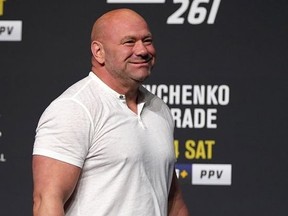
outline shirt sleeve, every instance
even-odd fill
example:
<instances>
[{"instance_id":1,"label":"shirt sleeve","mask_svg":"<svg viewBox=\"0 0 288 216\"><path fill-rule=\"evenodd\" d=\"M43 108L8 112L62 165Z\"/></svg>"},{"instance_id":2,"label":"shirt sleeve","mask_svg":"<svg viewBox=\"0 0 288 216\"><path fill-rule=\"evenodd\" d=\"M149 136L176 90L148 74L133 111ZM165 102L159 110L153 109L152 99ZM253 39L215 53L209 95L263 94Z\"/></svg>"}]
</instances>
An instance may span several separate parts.
<instances>
[{"instance_id":1,"label":"shirt sleeve","mask_svg":"<svg viewBox=\"0 0 288 216\"><path fill-rule=\"evenodd\" d=\"M44 112L40 119L37 127L33 151L33 155L41 155L53 158L82 168L83 165L90 146L91 137L93 126L90 116L86 109L79 101L71 99L63 99L52 102Z\"/></svg>"}]
</instances>

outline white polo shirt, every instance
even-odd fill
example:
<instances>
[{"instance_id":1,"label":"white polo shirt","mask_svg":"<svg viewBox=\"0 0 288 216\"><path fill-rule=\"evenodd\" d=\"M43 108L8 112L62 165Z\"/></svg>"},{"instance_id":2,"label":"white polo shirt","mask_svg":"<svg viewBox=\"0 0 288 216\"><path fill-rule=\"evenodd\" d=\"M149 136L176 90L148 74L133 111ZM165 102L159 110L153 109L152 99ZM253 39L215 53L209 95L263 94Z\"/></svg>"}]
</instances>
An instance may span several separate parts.
<instances>
[{"instance_id":1,"label":"white polo shirt","mask_svg":"<svg viewBox=\"0 0 288 216\"><path fill-rule=\"evenodd\" d=\"M82 173L70 203L66 211L66 216L167 216L168 196L174 170L175 157L173 145L173 133L174 125L170 111L164 102L160 99L141 87L142 99L138 104L138 115L131 111L127 106L124 97L110 88L97 77L94 73L90 72L89 76L81 80L66 90L63 94L50 104L41 117L37 128L33 154L46 156L63 161L82 168Z\"/></svg>"}]
</instances>

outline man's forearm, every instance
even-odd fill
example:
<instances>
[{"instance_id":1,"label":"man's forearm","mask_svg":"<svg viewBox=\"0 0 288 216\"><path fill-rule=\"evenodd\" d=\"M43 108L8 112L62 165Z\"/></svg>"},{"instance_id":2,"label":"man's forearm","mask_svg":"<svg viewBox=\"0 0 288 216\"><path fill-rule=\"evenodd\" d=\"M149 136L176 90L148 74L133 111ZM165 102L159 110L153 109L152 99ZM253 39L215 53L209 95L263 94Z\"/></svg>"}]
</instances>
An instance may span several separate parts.
<instances>
[{"instance_id":1,"label":"man's forearm","mask_svg":"<svg viewBox=\"0 0 288 216\"><path fill-rule=\"evenodd\" d=\"M173 200L170 200L169 205L169 216L189 216L188 208L187 207L181 195L182 194L178 194Z\"/></svg>"},{"instance_id":2,"label":"man's forearm","mask_svg":"<svg viewBox=\"0 0 288 216\"><path fill-rule=\"evenodd\" d=\"M178 180L176 176L176 173L174 173L174 174L170 190L169 194L168 205L168 215L171 216L189 216L188 208L187 207L184 201L180 187L178 183Z\"/></svg>"}]
</instances>

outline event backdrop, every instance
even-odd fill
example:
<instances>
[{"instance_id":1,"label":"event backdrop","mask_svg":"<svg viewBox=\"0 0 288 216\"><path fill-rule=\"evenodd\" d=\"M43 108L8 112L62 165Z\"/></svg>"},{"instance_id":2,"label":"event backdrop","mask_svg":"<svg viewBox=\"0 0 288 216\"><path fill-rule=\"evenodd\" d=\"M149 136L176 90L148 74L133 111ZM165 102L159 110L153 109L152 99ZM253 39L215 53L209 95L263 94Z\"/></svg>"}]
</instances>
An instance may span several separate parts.
<instances>
[{"instance_id":1,"label":"event backdrop","mask_svg":"<svg viewBox=\"0 0 288 216\"><path fill-rule=\"evenodd\" d=\"M146 87L164 100L170 107L175 123L175 153L177 157L177 174L188 206L192 216L271 216L284 216L288 214L288 144L287 140L288 118L288 0L282 0L154 0L87 0L83 1L69 0L58 1L40 0L0 0L0 216L32 216L32 190L31 157L36 125L41 114L49 103L73 83L87 75L90 70L90 30L95 19L104 12L111 9L127 7L136 10L146 18L151 28L157 50L157 64L150 79L145 83Z\"/></svg>"}]
</instances>

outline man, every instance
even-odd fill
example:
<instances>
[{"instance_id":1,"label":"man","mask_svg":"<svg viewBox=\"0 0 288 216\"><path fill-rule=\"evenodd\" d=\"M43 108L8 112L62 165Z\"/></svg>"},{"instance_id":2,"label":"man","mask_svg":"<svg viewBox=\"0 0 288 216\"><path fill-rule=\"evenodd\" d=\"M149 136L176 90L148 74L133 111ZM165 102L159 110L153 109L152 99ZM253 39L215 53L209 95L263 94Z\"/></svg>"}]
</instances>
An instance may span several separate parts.
<instances>
[{"instance_id":1,"label":"man","mask_svg":"<svg viewBox=\"0 0 288 216\"><path fill-rule=\"evenodd\" d=\"M161 100L143 88L141 84L149 75L155 61L155 51L152 41L152 36L144 19L134 11L127 9L118 9L106 13L96 21L93 27L91 36L92 70L87 77L68 88L63 94L50 104L41 117L37 129L33 153L34 208L34 216L110 216L187 216L188 212L179 189L175 175L174 168L175 159L173 145L173 121L168 108Z\"/></svg>"}]
</instances>

